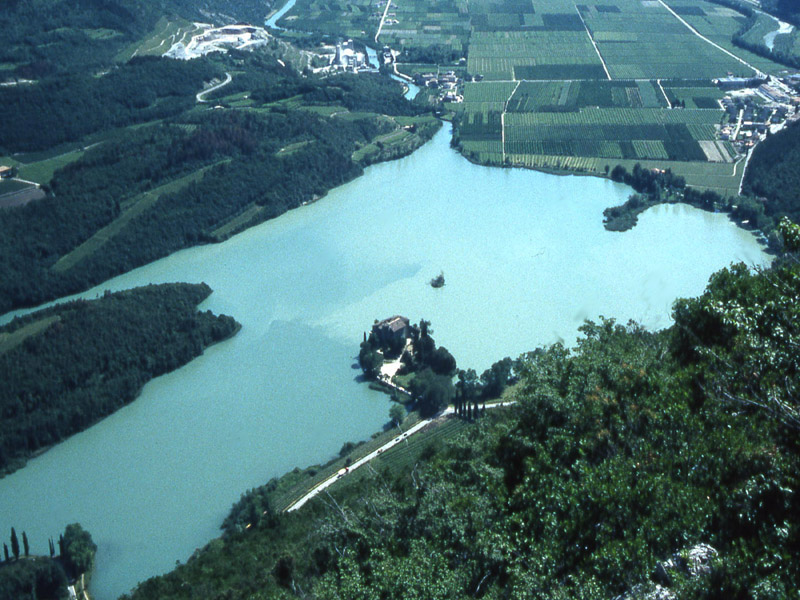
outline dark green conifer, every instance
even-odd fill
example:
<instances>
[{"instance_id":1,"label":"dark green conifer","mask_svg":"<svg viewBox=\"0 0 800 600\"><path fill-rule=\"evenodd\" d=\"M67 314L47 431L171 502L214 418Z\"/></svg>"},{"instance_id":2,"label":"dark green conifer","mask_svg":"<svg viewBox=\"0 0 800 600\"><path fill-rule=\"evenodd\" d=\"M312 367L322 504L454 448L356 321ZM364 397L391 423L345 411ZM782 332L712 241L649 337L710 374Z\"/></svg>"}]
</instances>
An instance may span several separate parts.
<instances>
[{"instance_id":1,"label":"dark green conifer","mask_svg":"<svg viewBox=\"0 0 800 600\"><path fill-rule=\"evenodd\" d=\"M18 538L14 528L12 526L11 531L11 549L15 559L19 559L20 550Z\"/></svg>"}]
</instances>

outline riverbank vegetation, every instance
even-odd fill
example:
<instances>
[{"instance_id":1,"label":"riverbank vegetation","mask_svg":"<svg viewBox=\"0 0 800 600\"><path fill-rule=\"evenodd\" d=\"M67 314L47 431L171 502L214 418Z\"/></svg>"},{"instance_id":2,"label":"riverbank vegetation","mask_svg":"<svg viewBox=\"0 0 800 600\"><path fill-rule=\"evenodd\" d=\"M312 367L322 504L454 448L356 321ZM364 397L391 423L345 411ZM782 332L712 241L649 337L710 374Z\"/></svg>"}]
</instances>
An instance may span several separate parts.
<instances>
[{"instance_id":1,"label":"riverbank vegetation","mask_svg":"<svg viewBox=\"0 0 800 600\"><path fill-rule=\"evenodd\" d=\"M18 539L14 528L12 528L10 542L13 549L13 556L9 555L8 546L4 544L4 560L0 562L0 598L9 599L55 600L69 597L68 588L71 582L77 589L79 597L93 569L97 546L93 541L89 532L83 529L79 523L67 525L64 533L59 536L57 547L52 539L49 540L50 557L30 555L27 535L23 531L24 554L20 556Z\"/></svg>"},{"instance_id":2,"label":"riverbank vegetation","mask_svg":"<svg viewBox=\"0 0 800 600\"><path fill-rule=\"evenodd\" d=\"M760 143L753 152L742 186L742 195L737 197L721 195L711 190L701 191L687 186L684 178L677 176L670 170L646 169L637 163L630 173L619 164L608 174L612 180L629 185L636 191L623 205L607 208L604 212L606 229L613 231L625 231L635 226L639 214L648 208L664 202L682 202L703 210L728 212L734 221L748 229L760 231L772 252L782 251L782 240L777 227L784 217L796 222L800 221L800 179L795 168L800 160L800 142L797 135L799 128L797 124L792 124Z\"/></svg>"},{"instance_id":3,"label":"riverbank vegetation","mask_svg":"<svg viewBox=\"0 0 800 600\"><path fill-rule=\"evenodd\" d=\"M152 378L180 367L202 353L205 348L234 334L239 326L233 318L197 311L197 305L210 295L211 289L204 284L166 284L105 295L94 301L77 300L32 313L14 320L0 329L0 427L0 476L20 467L34 454L87 427L135 399L144 384Z\"/></svg>"},{"instance_id":4,"label":"riverbank vegetation","mask_svg":"<svg viewBox=\"0 0 800 600\"><path fill-rule=\"evenodd\" d=\"M610 231L627 231L636 225L639 214L658 204L679 202L712 212L727 212L734 221L750 230L760 230L768 241L771 249L777 251L780 247L780 241L775 229L777 221L765 214L763 208L751 198L723 196L711 190L702 191L687 186L683 177L677 176L670 170L647 169L636 163L631 174L619 164L609 173L612 180L630 185L635 191L624 204L604 209L604 227Z\"/></svg>"},{"instance_id":5,"label":"riverbank vegetation","mask_svg":"<svg viewBox=\"0 0 800 600\"><path fill-rule=\"evenodd\" d=\"M656 333L608 320L585 324L578 346L570 351L559 344L523 355L517 363L516 404L493 412L412 459L402 471L360 469L293 514L275 512L267 487L244 496L235 513L242 516L251 498L271 518L229 529L173 572L142 583L129 597L136 600L182 598L197 594L235 598L574 598L611 598L634 590L641 595L655 590L657 582L676 598L790 598L800 573L795 557L800 546L800 527L793 516L800 508L800 452L796 434L800 427L800 366L795 348L800 338L800 313L795 300L800 290L800 263L790 255L763 272L751 273L742 264L715 273L702 297L675 302L673 327ZM706 570L681 570L666 566L667 578L655 567L704 543L711 546ZM780 227L789 247L800 248L800 232L787 224Z\"/></svg>"}]
</instances>

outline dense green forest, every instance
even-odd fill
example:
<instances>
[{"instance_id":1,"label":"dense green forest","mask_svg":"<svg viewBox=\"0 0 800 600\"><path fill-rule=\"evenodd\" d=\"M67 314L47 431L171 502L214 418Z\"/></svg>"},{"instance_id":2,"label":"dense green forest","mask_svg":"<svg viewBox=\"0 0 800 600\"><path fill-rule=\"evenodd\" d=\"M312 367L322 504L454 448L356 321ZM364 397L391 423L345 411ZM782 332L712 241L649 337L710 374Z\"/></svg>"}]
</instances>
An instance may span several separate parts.
<instances>
[{"instance_id":1,"label":"dense green forest","mask_svg":"<svg viewBox=\"0 0 800 600\"><path fill-rule=\"evenodd\" d=\"M775 134L771 135L757 146L750 160L743 184L743 194L767 198L763 205L763 213L777 220L786 215L795 222L800 222L800 174L797 167L800 162L800 125L795 123Z\"/></svg>"},{"instance_id":2,"label":"dense green forest","mask_svg":"<svg viewBox=\"0 0 800 600\"><path fill-rule=\"evenodd\" d=\"M780 17L785 20L794 24L800 27L800 7L795 0L761 0L761 5L764 10Z\"/></svg>"},{"instance_id":3,"label":"dense green forest","mask_svg":"<svg viewBox=\"0 0 800 600\"><path fill-rule=\"evenodd\" d=\"M599 599L612 597L758 600L796 598L800 569L800 486L800 354L796 352L800 337L800 264L795 256L781 259L770 269L753 274L741 264L715 273L702 297L675 302L673 327L656 333L610 320L585 324L577 347L569 351L559 344L521 356L515 406L491 411L440 446L425 448L403 468L349 476L295 513L277 514L270 506L279 480L244 495L225 523L225 533L171 573L143 583L129 595L134 600L207 597L226 598L408 599L459 598ZM790 247L800 249L800 230L781 226ZM688 556L708 543L700 564ZM662 595L645 596L659 585Z\"/></svg>"},{"instance_id":4,"label":"dense green forest","mask_svg":"<svg viewBox=\"0 0 800 600\"><path fill-rule=\"evenodd\" d=\"M95 301L73 301L17 318L0 329L0 448L0 475L20 467L32 454L84 429L133 400L148 380L179 367L201 354L206 347L233 334L239 326L233 318L197 311L197 305L210 295L211 289L204 284L168 284L109 294Z\"/></svg>"},{"instance_id":5,"label":"dense green forest","mask_svg":"<svg viewBox=\"0 0 800 600\"><path fill-rule=\"evenodd\" d=\"M94 565L94 560L97 547L88 531L84 530L78 522L67 526L63 534L59 536L57 544L50 538L50 557L30 555L28 538L23 530L22 535L23 545L20 549L19 539L14 528L11 529L10 543L12 549L9 554L8 547L4 542L4 559L0 559L0 598L7 599L53 600L69 598L67 585L83 574L90 575Z\"/></svg>"},{"instance_id":6,"label":"dense green forest","mask_svg":"<svg viewBox=\"0 0 800 600\"><path fill-rule=\"evenodd\" d=\"M65 142L80 140L85 136L105 129L156 120L175 115L194 106L196 93L202 89L204 82L223 75L219 66L209 61L181 61L150 57L138 57L100 77L78 75L52 78L38 84L0 88L0 102L9 117L0 130L0 151L5 153L44 150Z\"/></svg>"},{"instance_id":7,"label":"dense green forest","mask_svg":"<svg viewBox=\"0 0 800 600\"><path fill-rule=\"evenodd\" d=\"M110 64L120 48L145 35L155 24L159 17L157 4L141 0L5 0L0 15L0 62L11 66L13 70L9 73L21 78L36 79L76 70L87 72Z\"/></svg>"}]
</instances>

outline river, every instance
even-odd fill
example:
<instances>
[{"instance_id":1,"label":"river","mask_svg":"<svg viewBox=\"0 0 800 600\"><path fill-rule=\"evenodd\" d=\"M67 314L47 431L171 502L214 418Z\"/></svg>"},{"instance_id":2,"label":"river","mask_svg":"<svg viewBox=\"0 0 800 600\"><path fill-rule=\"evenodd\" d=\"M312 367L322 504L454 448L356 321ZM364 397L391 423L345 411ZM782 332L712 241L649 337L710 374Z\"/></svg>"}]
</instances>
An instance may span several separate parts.
<instances>
[{"instance_id":1,"label":"river","mask_svg":"<svg viewBox=\"0 0 800 600\"><path fill-rule=\"evenodd\" d=\"M326 197L238 235L224 243L188 249L104 283L81 296L93 298L107 289L118 290L154 282L205 281L215 290L201 308L235 316L244 326L238 335L214 347L183 368L150 382L136 401L90 429L65 441L0 482L0 531L26 530L33 552L46 553L48 537L57 537L67 523L79 521L91 532L99 547L92 589L96 600L111 600L147 577L167 571L219 533L219 524L240 493L290 469L327 460L348 440L364 439L388 420L389 400L358 382L354 361L362 335L375 319L397 314L431 320L437 342L451 350L461 366L484 370L495 360L560 340L573 344L581 321L602 314L661 328L668 325L673 298L701 293L711 273L735 260L761 265L769 262L752 235L732 225L724 215L707 213L685 206L659 206L644 213L633 231L608 233L601 224L603 208L624 201L630 189L606 180L472 165L450 148L450 126L446 124L433 140L407 158L370 167L362 177L329 193ZM435 290L427 282L442 271L447 285Z\"/></svg>"},{"instance_id":2,"label":"river","mask_svg":"<svg viewBox=\"0 0 800 600\"><path fill-rule=\"evenodd\" d=\"M271 28L278 30L284 30L284 28L277 25L277 21L283 17L286 13L294 7L296 0L288 0L284 5L269 18L265 22L265 26Z\"/></svg>"},{"instance_id":3,"label":"river","mask_svg":"<svg viewBox=\"0 0 800 600\"><path fill-rule=\"evenodd\" d=\"M788 23L782 21L772 16L779 28L766 34L763 39L767 48L772 51L774 48L775 38L779 35L791 34L795 27Z\"/></svg>"}]
</instances>

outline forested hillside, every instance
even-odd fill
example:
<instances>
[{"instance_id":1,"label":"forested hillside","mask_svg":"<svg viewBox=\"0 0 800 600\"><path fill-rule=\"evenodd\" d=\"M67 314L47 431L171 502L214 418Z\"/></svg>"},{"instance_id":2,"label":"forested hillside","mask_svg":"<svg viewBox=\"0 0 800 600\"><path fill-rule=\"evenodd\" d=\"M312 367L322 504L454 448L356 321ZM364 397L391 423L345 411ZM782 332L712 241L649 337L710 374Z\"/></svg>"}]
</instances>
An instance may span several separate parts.
<instances>
[{"instance_id":1,"label":"forested hillside","mask_svg":"<svg viewBox=\"0 0 800 600\"><path fill-rule=\"evenodd\" d=\"M675 303L675 326L657 333L608 321L585 324L579 345L571 352L557 345L523 355L516 406L492 411L441 448L425 449L402 470L381 470L347 478L294 514L276 514L270 505L280 481L250 492L233 509L224 534L171 573L142 583L130 596L133 600L208 597L228 598L407 599L453 598L610 599L625 593L624 598L759 599L797 598L800 542L800 450L797 434L800 429L800 356L796 351L800 336L800 266L796 257L784 259L772 269L752 275L742 264L715 274L702 297ZM800 247L800 233L782 228L791 246Z\"/></svg>"},{"instance_id":2,"label":"forested hillside","mask_svg":"<svg viewBox=\"0 0 800 600\"><path fill-rule=\"evenodd\" d=\"M219 65L205 61L182 61L162 59L154 57L137 58L99 78L87 74L48 79L36 85L0 88L0 102L9 117L0 130L0 153L22 152L44 150L65 142L77 141L88 135L105 129L171 117L190 108L195 104L195 94L203 88L204 83L222 75Z\"/></svg>"},{"instance_id":3,"label":"forested hillside","mask_svg":"<svg viewBox=\"0 0 800 600\"><path fill-rule=\"evenodd\" d=\"M371 74L310 77L281 65L273 53L282 49L267 48L255 53L238 52L190 61L140 56L98 78L79 74L49 79L35 85L0 88L0 99L12 117L0 131L0 152L25 151L48 158L83 144L82 158L56 172L46 186L47 198L22 207L0 211L0 313L17 306L31 306L78 290L187 246L216 241L324 195L328 190L360 175L364 165L405 155L431 137L440 124L403 98L401 85L386 77ZM197 103L195 96L210 79L223 80L225 72L235 72L231 86L209 96L216 105ZM229 96L248 96L246 111L227 105Z\"/></svg>"},{"instance_id":4,"label":"forested hillside","mask_svg":"<svg viewBox=\"0 0 800 600\"><path fill-rule=\"evenodd\" d=\"M239 326L233 318L197 311L197 305L210 295L211 289L204 284L170 284L140 288L113 294L94 301L73 301L18 318L0 329L0 445L0 475L19 467L32 454L84 429L133 400L148 380L179 367L201 354L206 347L235 333Z\"/></svg>"},{"instance_id":5,"label":"forested hillside","mask_svg":"<svg viewBox=\"0 0 800 600\"><path fill-rule=\"evenodd\" d=\"M787 216L795 222L800 222L800 172L797 167L800 163L800 125L796 123L769 137L757 146L749 163L743 184L743 193L765 198L764 212L776 220L783 216Z\"/></svg>"},{"instance_id":6,"label":"forested hillside","mask_svg":"<svg viewBox=\"0 0 800 600\"><path fill-rule=\"evenodd\" d=\"M279 104L263 111L191 111L166 122L112 136L87 152L80 160L56 172L49 186L53 192L46 198L23 207L0 212L0 313L16 306L29 306L76 291L187 246L216 241L324 195L328 190L360 175L364 164L410 152L433 134L440 124L431 117L410 118L416 110L402 97L398 83L376 75L351 75L305 80L285 69L272 79L277 85L253 90L255 98L270 93L270 103L290 96L295 106L301 102L309 107L339 106L341 112L379 110L385 114L359 112L351 118L334 119ZM399 130L402 144L375 148L375 153L356 159L356 150L368 148L373 140ZM415 134L401 129L407 123L415 123Z\"/></svg>"}]
</instances>

